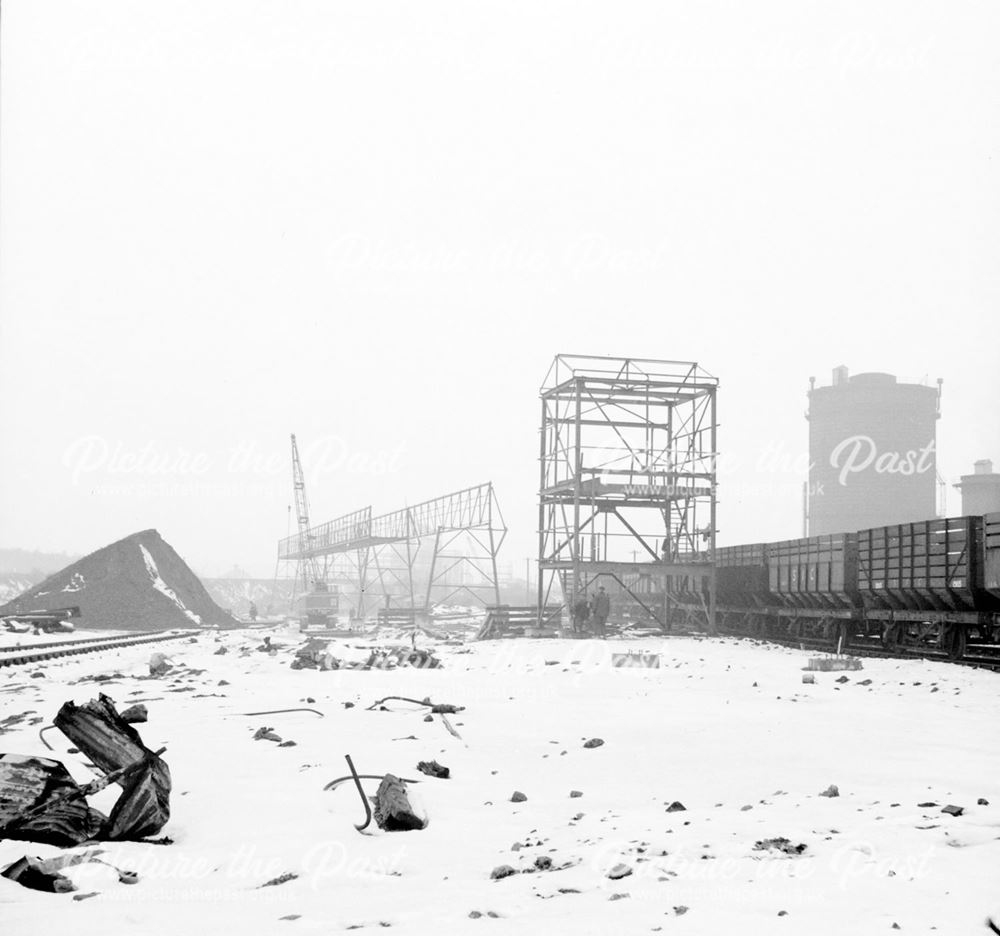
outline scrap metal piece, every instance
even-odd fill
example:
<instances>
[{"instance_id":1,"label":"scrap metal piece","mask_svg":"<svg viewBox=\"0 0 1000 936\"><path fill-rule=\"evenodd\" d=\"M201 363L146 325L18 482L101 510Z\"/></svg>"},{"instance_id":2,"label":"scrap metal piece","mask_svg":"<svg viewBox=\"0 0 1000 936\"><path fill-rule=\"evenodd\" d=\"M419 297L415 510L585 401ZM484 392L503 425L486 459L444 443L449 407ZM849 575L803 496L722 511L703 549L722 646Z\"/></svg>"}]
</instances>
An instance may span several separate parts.
<instances>
[{"instance_id":1,"label":"scrap metal piece","mask_svg":"<svg viewBox=\"0 0 1000 936\"><path fill-rule=\"evenodd\" d=\"M243 716L255 716L271 714L299 712L310 712L316 714L321 717L325 717L324 713L312 708L287 708L289 709L270 710L245 713L238 713Z\"/></svg>"},{"instance_id":2,"label":"scrap metal piece","mask_svg":"<svg viewBox=\"0 0 1000 936\"><path fill-rule=\"evenodd\" d=\"M96 766L109 775L118 773L114 779L124 789L104 828L102 837L111 840L141 838L158 833L169 819L170 770L158 755L145 746L135 728L124 721L108 696L102 695L80 707L69 701L60 708L54 723ZM124 770L140 762L134 770Z\"/></svg>"},{"instance_id":3,"label":"scrap metal piece","mask_svg":"<svg viewBox=\"0 0 1000 936\"><path fill-rule=\"evenodd\" d=\"M361 825L354 824L357 831L362 831L369 826L373 818L371 806L366 795L361 785L360 779L349 754L345 757L366 812L366 821Z\"/></svg>"},{"instance_id":4,"label":"scrap metal piece","mask_svg":"<svg viewBox=\"0 0 1000 936\"><path fill-rule=\"evenodd\" d=\"M52 893L64 893L77 890L77 886L67 877L61 874L56 869L49 867L42 859L25 856L16 861L1 872L0 876L11 880L27 888Z\"/></svg>"},{"instance_id":5,"label":"scrap metal piece","mask_svg":"<svg viewBox=\"0 0 1000 936\"><path fill-rule=\"evenodd\" d=\"M25 840L63 847L74 846L97 836L106 819L102 813L88 806L84 799L85 791L75 782L61 762L47 758L3 753L0 757L0 839Z\"/></svg>"}]
</instances>

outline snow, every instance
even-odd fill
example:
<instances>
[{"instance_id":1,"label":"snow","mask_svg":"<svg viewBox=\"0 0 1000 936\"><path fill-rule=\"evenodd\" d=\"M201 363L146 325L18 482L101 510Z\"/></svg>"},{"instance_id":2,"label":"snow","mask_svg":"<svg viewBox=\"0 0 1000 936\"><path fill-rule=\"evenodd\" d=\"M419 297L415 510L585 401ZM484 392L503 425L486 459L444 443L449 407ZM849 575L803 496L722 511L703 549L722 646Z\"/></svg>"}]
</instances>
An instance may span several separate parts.
<instances>
[{"instance_id":1,"label":"snow","mask_svg":"<svg viewBox=\"0 0 1000 936\"><path fill-rule=\"evenodd\" d=\"M146 568L154 588L162 593L169 599L190 619L199 626L202 622L200 616L194 612L190 611L176 594L166 583L159 574L154 558L144 545L139 544L142 552Z\"/></svg>"},{"instance_id":2,"label":"snow","mask_svg":"<svg viewBox=\"0 0 1000 936\"><path fill-rule=\"evenodd\" d=\"M106 866L82 865L65 871L91 899L32 892L0 879L0 910L5 935L52 931L78 935L114 932L338 932L354 926L403 933L551 933L822 934L909 932L984 932L984 917L1000 913L994 870L1000 862L1000 771L998 674L922 661L867 660L859 673L817 673L815 685L801 684L807 652L731 640L501 641L436 647L443 669L292 671L288 665L302 636L276 629L234 631L47 663L41 680L20 669L5 672L7 691L0 691L0 719L30 709L49 721L67 698L82 702L104 691L122 706L146 699L151 721L137 727L150 748L165 745L174 783L169 834L175 844L101 843L103 861L140 874L137 885L122 885ZM365 814L351 782L324 793L323 784L347 773L344 755L350 753L360 772L417 778L416 761L434 759L452 769L452 780L429 779L412 788L431 820L424 831L362 835L353 829ZM81 782L93 776L59 732L48 732L55 754L42 748L35 727L22 722L4 733L0 749L59 757ZM387 712L365 708L387 694L467 706L449 719L460 740L408 702L387 702ZM612 668L610 654L628 649L661 653L661 669ZM0 868L27 853L44 857L71 852L33 843L2 841ZM146 680L149 654L166 651L179 666L162 680ZM374 642L354 637L329 644L337 656L363 659ZM780 837L808 846L800 857L753 848L757 841ZM542 855L557 869L490 880L491 869L506 863L524 873ZM263 725L297 744L287 748L250 738ZM322 711L244 717L239 713L306 706ZM75 683L81 676L126 673L117 682ZM118 793L111 788L91 801L106 812ZM280 648L273 656L256 650L265 634ZM259 886L288 871L299 877L274 887ZM605 874L620 863L633 873L615 881ZM966 807L960 818L940 813L948 803ZM523 804L508 801L515 789L527 794ZM591 750L582 745L593 736L606 742ZM835 783L840 797L819 796ZM676 799L687 810L666 813Z\"/></svg>"},{"instance_id":3,"label":"snow","mask_svg":"<svg viewBox=\"0 0 1000 936\"><path fill-rule=\"evenodd\" d=\"M69 593L81 591L85 586L85 581L84 576L80 573L74 573L69 583L60 591Z\"/></svg>"}]
</instances>

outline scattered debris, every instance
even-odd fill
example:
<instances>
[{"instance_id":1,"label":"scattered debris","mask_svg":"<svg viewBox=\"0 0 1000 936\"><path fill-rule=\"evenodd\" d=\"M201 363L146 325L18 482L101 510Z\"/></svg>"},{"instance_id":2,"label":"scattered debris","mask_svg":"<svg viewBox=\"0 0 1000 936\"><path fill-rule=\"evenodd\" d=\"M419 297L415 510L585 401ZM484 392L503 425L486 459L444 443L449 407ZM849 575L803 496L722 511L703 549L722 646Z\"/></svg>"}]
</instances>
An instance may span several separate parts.
<instances>
[{"instance_id":1,"label":"scattered debris","mask_svg":"<svg viewBox=\"0 0 1000 936\"><path fill-rule=\"evenodd\" d=\"M501 865L496 867L491 871L490 878L493 880L499 880L516 874L517 872L514 868L509 865Z\"/></svg>"},{"instance_id":2,"label":"scattered debris","mask_svg":"<svg viewBox=\"0 0 1000 936\"><path fill-rule=\"evenodd\" d=\"M450 769L439 764L435 760L430 762L424 761L420 761L417 766L417 770L429 776L444 779L450 779Z\"/></svg>"},{"instance_id":3,"label":"scattered debris","mask_svg":"<svg viewBox=\"0 0 1000 936\"><path fill-rule=\"evenodd\" d=\"M290 664L290 668L296 670L309 668L324 671L336 670L342 668L343 662L335 657L328 649L329 641L312 637L307 639L306 643L296 651L295 657Z\"/></svg>"},{"instance_id":4,"label":"scattered debris","mask_svg":"<svg viewBox=\"0 0 1000 936\"><path fill-rule=\"evenodd\" d=\"M462 740L461 736L452 725L445 714L441 713L439 716L446 729L458 740Z\"/></svg>"},{"instance_id":5,"label":"scattered debris","mask_svg":"<svg viewBox=\"0 0 1000 936\"><path fill-rule=\"evenodd\" d=\"M138 882L138 876L135 872L122 870L98 857L103 854L102 850L96 849L73 855L58 856L48 859L25 856L8 866L0 875L30 889L53 893L62 893L74 891L78 888L69 878L59 872L64 869L86 863L94 863L106 865L116 871L120 883L132 885ZM95 894L79 895L82 900Z\"/></svg>"},{"instance_id":6,"label":"scattered debris","mask_svg":"<svg viewBox=\"0 0 1000 936\"><path fill-rule=\"evenodd\" d=\"M144 703L138 703L133 705L121 712L121 717L124 722L131 724L144 723L148 721L148 712Z\"/></svg>"},{"instance_id":7,"label":"scattered debris","mask_svg":"<svg viewBox=\"0 0 1000 936\"><path fill-rule=\"evenodd\" d=\"M254 717L262 715L291 713L298 712L307 712L315 714L321 717L325 717L323 713L315 709L309 708L289 708L285 709L258 711L246 713L238 713L242 716Z\"/></svg>"},{"instance_id":8,"label":"scattered debris","mask_svg":"<svg viewBox=\"0 0 1000 936\"><path fill-rule=\"evenodd\" d=\"M367 709L370 711L390 700L401 701L430 708L432 714L456 714L465 710L465 706L458 706L450 704L440 704L432 703L429 697L422 700L418 700L407 697L395 696L389 696L377 700L370 705Z\"/></svg>"},{"instance_id":9,"label":"scattered debris","mask_svg":"<svg viewBox=\"0 0 1000 936\"><path fill-rule=\"evenodd\" d=\"M964 807L953 805L948 805L941 809L942 813L951 815L956 817L961 816L964 812Z\"/></svg>"},{"instance_id":10,"label":"scattered debris","mask_svg":"<svg viewBox=\"0 0 1000 936\"><path fill-rule=\"evenodd\" d=\"M281 743L283 739L270 727L259 727L253 735L253 740L268 740L274 742Z\"/></svg>"},{"instance_id":11,"label":"scattered debris","mask_svg":"<svg viewBox=\"0 0 1000 936\"><path fill-rule=\"evenodd\" d=\"M774 838L757 841L753 846L753 850L758 851L777 851L790 856L795 856L800 855L806 850L807 846L801 843L797 845L793 845L789 839L782 837Z\"/></svg>"},{"instance_id":12,"label":"scattered debris","mask_svg":"<svg viewBox=\"0 0 1000 936\"><path fill-rule=\"evenodd\" d=\"M149 663L149 673L151 677L160 677L164 675L172 669L173 665L164 653L160 652L155 652L150 656Z\"/></svg>"},{"instance_id":13,"label":"scattered debris","mask_svg":"<svg viewBox=\"0 0 1000 936\"><path fill-rule=\"evenodd\" d=\"M583 744L583 748L590 749L597 748L604 745L604 741L599 738L591 738Z\"/></svg>"},{"instance_id":14,"label":"scattered debris","mask_svg":"<svg viewBox=\"0 0 1000 936\"><path fill-rule=\"evenodd\" d=\"M807 684L816 684L815 676L811 673L803 673L802 678L802 683Z\"/></svg>"},{"instance_id":15,"label":"scattered debris","mask_svg":"<svg viewBox=\"0 0 1000 936\"><path fill-rule=\"evenodd\" d=\"M989 801L987 799L980 797L977 801L977 805L985 806L989 806Z\"/></svg>"},{"instance_id":16,"label":"scattered debris","mask_svg":"<svg viewBox=\"0 0 1000 936\"><path fill-rule=\"evenodd\" d=\"M386 831L402 831L419 830L426 827L426 820L416 815L406 795L405 784L401 779L391 774L386 774L383 779L373 800L374 804L373 814L378 827Z\"/></svg>"},{"instance_id":17,"label":"scattered debris","mask_svg":"<svg viewBox=\"0 0 1000 936\"><path fill-rule=\"evenodd\" d=\"M621 879L630 875L633 873L633 869L628 865L624 863L618 863L611 868L606 874L606 877L613 880Z\"/></svg>"},{"instance_id":18,"label":"scattered debris","mask_svg":"<svg viewBox=\"0 0 1000 936\"><path fill-rule=\"evenodd\" d=\"M300 876L296 873L290 872L286 872L260 885L260 888L280 885L296 879Z\"/></svg>"},{"instance_id":19,"label":"scattered debris","mask_svg":"<svg viewBox=\"0 0 1000 936\"><path fill-rule=\"evenodd\" d=\"M534 863L535 870L544 871L551 870L553 862L550 856L537 856Z\"/></svg>"},{"instance_id":20,"label":"scattered debris","mask_svg":"<svg viewBox=\"0 0 1000 936\"><path fill-rule=\"evenodd\" d=\"M41 859L24 856L16 861L1 872L0 876L11 880L27 888L52 893L64 893L73 891L77 889L76 885L68 878L61 874Z\"/></svg>"},{"instance_id":21,"label":"scattered debris","mask_svg":"<svg viewBox=\"0 0 1000 936\"><path fill-rule=\"evenodd\" d=\"M831 798L838 797L840 795L838 786L832 783L826 790L822 791L819 795L825 797Z\"/></svg>"},{"instance_id":22,"label":"scattered debris","mask_svg":"<svg viewBox=\"0 0 1000 936\"><path fill-rule=\"evenodd\" d=\"M674 801L666 808L666 812L670 813L682 811L686 811L686 807L682 803L678 801Z\"/></svg>"},{"instance_id":23,"label":"scattered debris","mask_svg":"<svg viewBox=\"0 0 1000 936\"><path fill-rule=\"evenodd\" d=\"M569 794L570 798L578 798L583 796L582 791L576 790L571 790Z\"/></svg>"},{"instance_id":24,"label":"scattered debris","mask_svg":"<svg viewBox=\"0 0 1000 936\"><path fill-rule=\"evenodd\" d=\"M523 802L527 800L527 796L522 792L518 791L514 791L510 798L510 802L517 803Z\"/></svg>"}]
</instances>

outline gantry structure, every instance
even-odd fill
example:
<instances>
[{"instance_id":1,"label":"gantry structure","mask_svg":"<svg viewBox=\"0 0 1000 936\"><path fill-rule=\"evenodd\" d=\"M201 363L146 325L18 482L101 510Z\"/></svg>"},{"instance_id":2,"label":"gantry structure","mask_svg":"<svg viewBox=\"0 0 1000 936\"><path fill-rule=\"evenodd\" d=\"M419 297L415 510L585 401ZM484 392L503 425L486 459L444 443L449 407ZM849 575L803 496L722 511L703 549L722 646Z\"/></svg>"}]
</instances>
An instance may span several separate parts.
<instances>
[{"instance_id":1,"label":"gantry structure","mask_svg":"<svg viewBox=\"0 0 1000 936\"><path fill-rule=\"evenodd\" d=\"M541 390L539 517L537 608L541 626L553 605L568 617L580 598L591 598L599 584L641 608L665 630L681 616L713 632L715 612L714 560L716 527L717 379L692 362L559 354L554 359Z\"/></svg>"},{"instance_id":2,"label":"gantry structure","mask_svg":"<svg viewBox=\"0 0 1000 936\"><path fill-rule=\"evenodd\" d=\"M461 596L486 604L500 604L496 556L508 532L491 481L373 517L371 506L301 532L278 542L279 560L314 560L329 564L334 582L348 583L354 614L364 619L374 589L384 605L420 612ZM434 537L429 563L420 564L422 544ZM417 572L427 568L425 583Z\"/></svg>"}]
</instances>

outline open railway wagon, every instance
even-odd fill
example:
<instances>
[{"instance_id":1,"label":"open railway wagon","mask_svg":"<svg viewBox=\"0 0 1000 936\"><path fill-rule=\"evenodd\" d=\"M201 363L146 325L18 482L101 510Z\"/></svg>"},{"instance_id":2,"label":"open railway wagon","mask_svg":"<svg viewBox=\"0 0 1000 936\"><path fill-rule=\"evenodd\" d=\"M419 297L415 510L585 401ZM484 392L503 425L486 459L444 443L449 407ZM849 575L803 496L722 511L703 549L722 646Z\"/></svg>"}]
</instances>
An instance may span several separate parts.
<instances>
[{"instance_id":1,"label":"open railway wagon","mask_svg":"<svg viewBox=\"0 0 1000 936\"><path fill-rule=\"evenodd\" d=\"M906 646L945 651L953 660L964 656L970 644L994 644L1000 634L1000 513L979 517L945 518L780 542L726 547L717 550L718 616L721 629L756 636L782 638L823 638L835 649L877 640L890 650Z\"/></svg>"},{"instance_id":2,"label":"open railway wagon","mask_svg":"<svg viewBox=\"0 0 1000 936\"><path fill-rule=\"evenodd\" d=\"M768 544L753 544L721 548L717 553L717 566L720 625L722 629L757 636L827 638L835 646L847 646L855 625L856 611L857 555L855 534L829 534Z\"/></svg>"},{"instance_id":3,"label":"open railway wagon","mask_svg":"<svg viewBox=\"0 0 1000 936\"><path fill-rule=\"evenodd\" d=\"M862 626L865 634L878 633L887 649L902 646L933 647L945 650L954 660L964 656L969 643L995 644L1000 626L1000 514L939 519L865 530L858 532L858 591L863 604Z\"/></svg>"}]
</instances>

